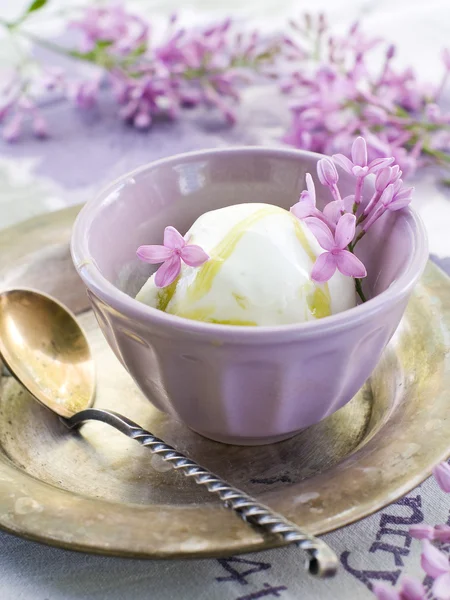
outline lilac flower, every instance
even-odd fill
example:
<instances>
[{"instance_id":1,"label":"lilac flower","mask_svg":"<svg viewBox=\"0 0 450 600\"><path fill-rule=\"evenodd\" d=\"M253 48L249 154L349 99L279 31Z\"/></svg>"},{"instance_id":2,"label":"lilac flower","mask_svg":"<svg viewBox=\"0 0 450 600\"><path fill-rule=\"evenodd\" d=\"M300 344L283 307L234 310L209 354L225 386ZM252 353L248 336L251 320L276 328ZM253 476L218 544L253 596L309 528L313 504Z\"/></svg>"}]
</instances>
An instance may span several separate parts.
<instances>
[{"instance_id":1,"label":"lilac flower","mask_svg":"<svg viewBox=\"0 0 450 600\"><path fill-rule=\"evenodd\" d=\"M197 267L209 260L209 256L197 245L187 244L183 237L174 227L169 226L165 228L163 245L148 245L140 246L137 251L137 256L142 260L151 264L163 263L161 267L157 270L155 277L155 285L160 288L168 286L176 280L181 270L181 261L192 267Z\"/></svg>"},{"instance_id":2,"label":"lilac flower","mask_svg":"<svg viewBox=\"0 0 450 600\"><path fill-rule=\"evenodd\" d=\"M363 230L366 231L371 227L373 223L381 217L387 210L396 211L404 208L409 205L412 199L413 187L406 188L402 187L403 182L400 178L394 183L392 183L387 186L382 193L378 203L372 211L368 218L363 225Z\"/></svg>"},{"instance_id":3,"label":"lilac flower","mask_svg":"<svg viewBox=\"0 0 450 600\"><path fill-rule=\"evenodd\" d=\"M447 557L427 540L423 540L423 549L421 557L421 565L427 574L434 579L432 590L435 597L439 600L450 600L450 565Z\"/></svg>"},{"instance_id":4,"label":"lilac flower","mask_svg":"<svg viewBox=\"0 0 450 600\"><path fill-rule=\"evenodd\" d=\"M334 230L335 224L329 221L325 213L316 208L316 195L315 186L311 174L307 173L305 178L306 182L307 190L302 191L298 202L290 208L290 212L299 219L302 220L312 216L325 222L328 226Z\"/></svg>"},{"instance_id":5,"label":"lilac flower","mask_svg":"<svg viewBox=\"0 0 450 600\"><path fill-rule=\"evenodd\" d=\"M43 138L47 137L48 133L47 125L45 121L34 102L28 96L19 96L16 100L8 109L3 118L10 116L3 130L2 135L6 142L16 142L20 137L22 132L23 126L31 121L31 128L35 136L39 138Z\"/></svg>"},{"instance_id":6,"label":"lilac flower","mask_svg":"<svg viewBox=\"0 0 450 600\"><path fill-rule=\"evenodd\" d=\"M385 190L391 183L394 184L400 179L402 172L396 164L392 167L385 167L378 171L375 180L375 192L363 212L364 217L368 216L379 201L381 196Z\"/></svg>"},{"instance_id":7,"label":"lilac flower","mask_svg":"<svg viewBox=\"0 0 450 600\"><path fill-rule=\"evenodd\" d=\"M426 539L432 541L436 541L440 543L446 543L450 542L450 525L440 525L432 526L423 524L425 525L414 525L409 528L409 532L412 537L416 539Z\"/></svg>"},{"instance_id":8,"label":"lilac flower","mask_svg":"<svg viewBox=\"0 0 450 600\"><path fill-rule=\"evenodd\" d=\"M312 50L308 53L306 40L300 45L307 57L319 59L307 76L300 73L297 64L287 79L283 77L282 88L291 95L292 123L283 140L298 147L328 154L342 153L347 146L348 139L361 135L367 140L367 161L352 161L341 166L355 169L361 178L367 174L365 167L380 157L393 156L406 176L411 174L426 161L442 163L449 162L437 154L430 153L429 149L437 149L448 157L450 153L450 136L442 135L443 127L430 128L427 116L427 106L431 103L436 103L450 75L450 51L443 51L445 71L441 85L434 88L419 81L412 68L396 69L393 65L395 46L386 44L385 59L381 72L377 74L367 67L369 55L380 40L371 40L365 36L357 23L345 37L340 37L328 30L321 36L313 29L310 35ZM436 125L442 125L450 115L446 110ZM361 192L356 190L356 204L360 202ZM328 53L323 55L322 45L327 45ZM300 26L296 32L302 35Z\"/></svg>"},{"instance_id":9,"label":"lilac flower","mask_svg":"<svg viewBox=\"0 0 450 600\"><path fill-rule=\"evenodd\" d=\"M442 543L449 543L450 541L450 526L448 525L436 525L434 528L434 539L439 542Z\"/></svg>"},{"instance_id":10,"label":"lilac flower","mask_svg":"<svg viewBox=\"0 0 450 600\"><path fill-rule=\"evenodd\" d=\"M298 202L289 209L298 219L302 219L313 216L319 218L322 214L316 207L316 194L314 182L310 173L307 173L305 177L306 181L307 190L302 191Z\"/></svg>"},{"instance_id":11,"label":"lilac flower","mask_svg":"<svg viewBox=\"0 0 450 600\"><path fill-rule=\"evenodd\" d=\"M440 488L445 492L450 493L450 468L449 464L445 462L442 462L436 466L433 470L433 474Z\"/></svg>"},{"instance_id":12,"label":"lilac flower","mask_svg":"<svg viewBox=\"0 0 450 600\"><path fill-rule=\"evenodd\" d=\"M323 158L318 161L317 166L317 172L320 182L324 185L330 188L331 191L335 200L340 200L340 194L337 185L339 178L337 171L332 161L328 158Z\"/></svg>"},{"instance_id":13,"label":"lilac flower","mask_svg":"<svg viewBox=\"0 0 450 600\"><path fill-rule=\"evenodd\" d=\"M67 87L67 95L74 103L78 107L82 109L91 109L97 102L99 92L100 82L100 78L94 78L96 79L82 81L70 82Z\"/></svg>"},{"instance_id":14,"label":"lilac flower","mask_svg":"<svg viewBox=\"0 0 450 600\"><path fill-rule=\"evenodd\" d=\"M34 117L32 123L32 129L35 136L39 138L46 138L48 135L48 127L46 122L44 118L38 112Z\"/></svg>"},{"instance_id":15,"label":"lilac flower","mask_svg":"<svg viewBox=\"0 0 450 600\"><path fill-rule=\"evenodd\" d=\"M2 133L4 140L10 142L14 142L18 140L20 136L22 128L24 117L22 113L17 112L10 120L4 128Z\"/></svg>"},{"instance_id":16,"label":"lilac flower","mask_svg":"<svg viewBox=\"0 0 450 600\"><path fill-rule=\"evenodd\" d=\"M337 154L333 155L333 160L349 173L357 177L357 181L355 193L355 205L357 206L361 203L363 182L365 177L382 169L388 166L394 162L394 158L379 158L372 160L368 165L368 157L366 141L363 137L359 136L353 143L351 152L352 160L348 159L344 154Z\"/></svg>"},{"instance_id":17,"label":"lilac flower","mask_svg":"<svg viewBox=\"0 0 450 600\"><path fill-rule=\"evenodd\" d=\"M367 145L365 139L359 135L353 143L351 152L352 160L348 159L345 155L339 154L333 155L333 160L347 172L357 177L365 177L370 174L375 173L393 163L394 159L393 157L387 158L381 158L375 159L368 163L368 158Z\"/></svg>"},{"instance_id":18,"label":"lilac flower","mask_svg":"<svg viewBox=\"0 0 450 600\"><path fill-rule=\"evenodd\" d=\"M336 230L334 236L328 226L320 220L315 218L309 218L305 221L321 246L326 251L318 256L314 264L311 274L312 280L318 283L323 283L329 280L334 274L337 268L344 275L357 278L361 278L367 275L366 269L360 260L353 254L345 249L353 240L355 234L356 216L349 214L345 214L339 220L336 226Z\"/></svg>"},{"instance_id":19,"label":"lilac flower","mask_svg":"<svg viewBox=\"0 0 450 600\"><path fill-rule=\"evenodd\" d=\"M409 528L409 533L413 538L418 539L422 539L435 540L435 528L432 526L424 524L414 525Z\"/></svg>"},{"instance_id":20,"label":"lilac flower","mask_svg":"<svg viewBox=\"0 0 450 600\"><path fill-rule=\"evenodd\" d=\"M97 42L107 43L111 44L111 50L120 54L131 51L147 41L148 31L148 25L140 17L127 12L120 4L106 7L87 7L79 20L72 21L69 26L80 31L82 37L81 39L80 50L85 53L90 52L96 47Z\"/></svg>"},{"instance_id":21,"label":"lilac flower","mask_svg":"<svg viewBox=\"0 0 450 600\"><path fill-rule=\"evenodd\" d=\"M382 583L374 582L372 590L378 600L426 600L426 593L423 585L419 582L409 577L403 577L402 584L398 591L393 589Z\"/></svg>"},{"instance_id":22,"label":"lilac flower","mask_svg":"<svg viewBox=\"0 0 450 600\"><path fill-rule=\"evenodd\" d=\"M341 200L338 200L330 202L324 207L323 211L323 215L327 220L331 230L334 231L338 221L343 214L347 212L352 212L354 204L354 194L345 197Z\"/></svg>"}]
</instances>

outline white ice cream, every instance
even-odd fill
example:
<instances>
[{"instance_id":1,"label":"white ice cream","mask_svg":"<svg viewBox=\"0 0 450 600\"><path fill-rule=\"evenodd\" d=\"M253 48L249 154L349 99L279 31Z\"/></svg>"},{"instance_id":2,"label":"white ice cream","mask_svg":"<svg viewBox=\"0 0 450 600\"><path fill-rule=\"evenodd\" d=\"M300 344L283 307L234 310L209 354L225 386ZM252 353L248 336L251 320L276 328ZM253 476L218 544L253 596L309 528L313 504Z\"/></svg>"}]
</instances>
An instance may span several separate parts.
<instances>
[{"instance_id":1,"label":"white ice cream","mask_svg":"<svg viewBox=\"0 0 450 600\"><path fill-rule=\"evenodd\" d=\"M311 281L310 274L316 257L323 252L309 228L286 210L267 204L240 204L205 213L193 225L185 237L188 243L197 244L210 256L210 260L197 269L183 264L179 278L170 286L160 289L155 286L153 274L136 296L139 301L174 315L205 322L240 325L276 325L310 321L349 309L356 305L354 282L337 271L327 284L318 285Z\"/></svg>"}]
</instances>

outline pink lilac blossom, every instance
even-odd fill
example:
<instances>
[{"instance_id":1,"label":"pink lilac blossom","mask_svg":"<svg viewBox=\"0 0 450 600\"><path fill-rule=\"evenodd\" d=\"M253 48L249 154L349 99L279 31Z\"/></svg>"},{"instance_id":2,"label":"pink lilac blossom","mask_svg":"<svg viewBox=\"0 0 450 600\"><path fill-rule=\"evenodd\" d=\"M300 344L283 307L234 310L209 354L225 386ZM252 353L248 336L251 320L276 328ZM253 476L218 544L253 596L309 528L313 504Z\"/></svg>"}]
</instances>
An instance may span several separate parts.
<instances>
[{"instance_id":1,"label":"pink lilac blossom","mask_svg":"<svg viewBox=\"0 0 450 600\"><path fill-rule=\"evenodd\" d=\"M86 62L100 69L100 74L80 80L72 81L62 73L50 75L51 68L41 64L41 73L25 78L16 71L12 98L7 89L0 91L0 120L5 122L3 136L10 141L18 140L24 123L31 117L20 109L19 100L31 97L35 105L37 99L24 91L36 85L50 91L56 88L79 108L89 109L98 103L100 85L111 92L119 105L118 116L138 129L148 129L159 114L174 118L179 117L183 109L199 106L215 108L230 125L236 121L234 106L240 99L240 89L251 82L256 75L271 76L266 67L272 64L280 49L279 36L263 37L256 31L244 34L228 19L208 27L193 27L186 29L178 25L176 15L169 18L167 34L158 42L151 33L149 24L139 15L130 12L121 5L83 8L78 19L68 22L68 27L75 32L75 46L68 47L31 35L33 43L77 60ZM6 26L15 36L31 37L22 27L28 16L20 19L20 26L0 21L0 25ZM34 134L42 137L48 133L42 117L36 117L31 123Z\"/></svg>"},{"instance_id":2,"label":"pink lilac blossom","mask_svg":"<svg viewBox=\"0 0 450 600\"><path fill-rule=\"evenodd\" d=\"M412 537L416 539L427 539L431 541L436 541L440 543L450 543L450 525L440 525L432 526L424 524L422 525L415 525L410 527L409 532Z\"/></svg>"},{"instance_id":3,"label":"pink lilac blossom","mask_svg":"<svg viewBox=\"0 0 450 600\"><path fill-rule=\"evenodd\" d=\"M316 206L316 194L314 182L310 173L307 173L305 177L307 189L301 193L299 201L290 208L290 212L300 220L306 219L308 217L314 217L321 220L334 232L336 223L330 218L325 209L322 213ZM331 204L330 202L326 208Z\"/></svg>"},{"instance_id":4,"label":"pink lilac blossom","mask_svg":"<svg viewBox=\"0 0 450 600\"><path fill-rule=\"evenodd\" d=\"M358 24L354 24L345 36L336 36L328 27L319 31L317 21L305 28L293 24L293 34L287 38L285 55L291 55L294 44L298 48L299 66L291 62L291 73L281 82L281 88L290 98L292 122L284 138L286 142L300 148L328 154L340 153L357 134L366 138L369 162L381 156L393 156L406 176L412 174L418 166L432 162L448 167L450 160L450 137L445 134L450 114L437 105L448 82L450 67L450 51L446 48L441 55L445 68L440 85L434 86L420 82L411 68L401 70L394 67L396 48L392 44L386 45L384 62L378 72L367 66L373 50L386 42L381 39L371 40L365 35ZM359 165L357 160L356 165L364 168L368 163Z\"/></svg>"},{"instance_id":5,"label":"pink lilac blossom","mask_svg":"<svg viewBox=\"0 0 450 600\"><path fill-rule=\"evenodd\" d=\"M434 476L438 484L443 491L450 494L450 466L447 462L442 462L435 467L433 471Z\"/></svg>"},{"instance_id":6,"label":"pink lilac blossom","mask_svg":"<svg viewBox=\"0 0 450 600\"><path fill-rule=\"evenodd\" d=\"M163 263L156 272L155 279L155 285L160 288L168 286L176 280L180 273L182 260L187 266L196 267L200 266L209 260L209 256L198 245L188 244L180 233L173 227L170 226L165 228L163 245L144 245L139 247L137 251L137 256L143 261L152 264L156 264Z\"/></svg>"},{"instance_id":7,"label":"pink lilac blossom","mask_svg":"<svg viewBox=\"0 0 450 600\"><path fill-rule=\"evenodd\" d=\"M434 581L432 588L432 591L435 597L439 600L450 600L450 565L447 556L431 544L430 540L423 540L423 549L421 557L421 565L424 570Z\"/></svg>"},{"instance_id":8,"label":"pink lilac blossom","mask_svg":"<svg viewBox=\"0 0 450 600\"><path fill-rule=\"evenodd\" d=\"M290 209L293 215L307 224L325 252L319 255L312 268L311 279L317 283L324 283L332 277L337 269L343 274L355 278L356 289L362 301L366 300L359 280L367 275L365 267L354 253L355 246L377 220L388 211L400 210L411 202L413 188L404 188L401 177L402 173L398 165L391 166L394 160L392 157L380 157L368 163L367 146L365 139L359 135L352 145L351 160L343 155L334 155L332 160L326 157L319 160L317 164L317 175L320 183L330 190L333 201L326 203L321 212L316 205L316 191L312 177L308 172L306 176L307 189L301 193L299 201ZM346 171L355 181L355 193L342 198L338 187L339 175L333 161ZM369 201L362 205L362 196L364 181L370 175L375 176L375 190Z\"/></svg>"},{"instance_id":9,"label":"pink lilac blossom","mask_svg":"<svg viewBox=\"0 0 450 600\"><path fill-rule=\"evenodd\" d=\"M409 532L412 537L416 539L422 540L423 548L421 556L421 565L426 574L434 581L431 590L432 596L438 600L450 600L450 564L447 556L442 552L433 544L448 544L450 541L450 526L447 524L432 526L425 524L418 524L410 527ZM450 468L448 464L444 462L439 464L434 468L433 473L438 484L444 492L450 493ZM375 584L372 589L379 600L402 600L401 590L397 592L381 584ZM425 594L422 596L417 597L425 600L429 596ZM395 595L388 595L392 592Z\"/></svg>"},{"instance_id":10,"label":"pink lilac blossom","mask_svg":"<svg viewBox=\"0 0 450 600\"><path fill-rule=\"evenodd\" d=\"M13 102L8 105L0 116L0 122L7 119L2 131L2 136L5 141L12 142L16 142L20 138L24 124L30 124L31 130L35 136L42 139L48 137L48 129L47 124L36 104L31 98L24 95L21 95Z\"/></svg>"},{"instance_id":11,"label":"pink lilac blossom","mask_svg":"<svg viewBox=\"0 0 450 600\"><path fill-rule=\"evenodd\" d=\"M377 582L373 584L373 592L378 600L426 600L426 593L422 584L414 579L405 576L402 580L400 588L396 590L382 583Z\"/></svg>"},{"instance_id":12,"label":"pink lilac blossom","mask_svg":"<svg viewBox=\"0 0 450 600\"><path fill-rule=\"evenodd\" d=\"M350 277L359 278L365 277L367 273L363 264L356 256L346 249L349 244L353 241L355 233L356 218L353 214L346 213L339 218L334 235L326 224L322 221L313 217L308 217L305 221L315 236L320 245L325 251L316 258L311 274L311 279L318 283L323 283L329 280L334 274L337 268L343 274Z\"/></svg>"},{"instance_id":13,"label":"pink lilac blossom","mask_svg":"<svg viewBox=\"0 0 450 600\"><path fill-rule=\"evenodd\" d=\"M149 26L141 17L127 12L123 6L117 5L103 7L86 7L80 19L69 22L69 27L78 30L81 38L79 48L81 52L87 53L93 51L99 42L110 44L111 51L121 54L125 54L134 50L141 44L147 41L149 30Z\"/></svg>"}]
</instances>

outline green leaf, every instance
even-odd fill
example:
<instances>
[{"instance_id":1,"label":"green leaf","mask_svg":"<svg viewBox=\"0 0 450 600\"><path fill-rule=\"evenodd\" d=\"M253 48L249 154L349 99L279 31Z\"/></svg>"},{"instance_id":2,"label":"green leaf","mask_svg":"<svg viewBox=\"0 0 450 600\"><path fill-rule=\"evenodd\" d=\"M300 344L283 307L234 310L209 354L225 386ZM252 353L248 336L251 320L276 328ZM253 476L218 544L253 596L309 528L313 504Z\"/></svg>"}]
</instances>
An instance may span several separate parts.
<instances>
[{"instance_id":1,"label":"green leaf","mask_svg":"<svg viewBox=\"0 0 450 600\"><path fill-rule=\"evenodd\" d=\"M97 40L96 43L96 49L101 49L106 48L112 45L113 43L113 41L109 40Z\"/></svg>"},{"instance_id":2,"label":"green leaf","mask_svg":"<svg viewBox=\"0 0 450 600\"><path fill-rule=\"evenodd\" d=\"M31 13L35 12L43 7L47 4L48 0L34 0L28 7L22 15L15 21L7 25L11 30L17 27L23 23Z\"/></svg>"},{"instance_id":3,"label":"green leaf","mask_svg":"<svg viewBox=\"0 0 450 600\"><path fill-rule=\"evenodd\" d=\"M25 16L40 9L46 5L48 1L49 0L34 0L29 6L25 12L24 15Z\"/></svg>"}]
</instances>

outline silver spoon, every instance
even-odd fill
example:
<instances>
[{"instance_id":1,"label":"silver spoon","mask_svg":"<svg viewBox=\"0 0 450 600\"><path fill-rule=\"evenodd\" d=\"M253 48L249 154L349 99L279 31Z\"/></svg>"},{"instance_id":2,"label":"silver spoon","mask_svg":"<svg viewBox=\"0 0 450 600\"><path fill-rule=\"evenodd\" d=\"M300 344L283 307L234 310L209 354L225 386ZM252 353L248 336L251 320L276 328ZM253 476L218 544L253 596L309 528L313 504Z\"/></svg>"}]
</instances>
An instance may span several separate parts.
<instances>
[{"instance_id":1,"label":"silver spoon","mask_svg":"<svg viewBox=\"0 0 450 600\"><path fill-rule=\"evenodd\" d=\"M321 540L311 535L244 492L232 486L124 416L108 410L92 408L95 392L95 369L88 342L74 315L53 298L33 290L15 289L0 293L0 353L6 366L21 384L43 405L58 415L69 429L74 429L91 420L104 422L145 446L187 477L192 477L197 484L205 486L209 492L217 494L226 507L234 511L244 520L273 534L279 534L287 543L295 543L310 555L306 566L311 574L321 577L332 577L337 569L337 558L334 552Z\"/></svg>"}]
</instances>

